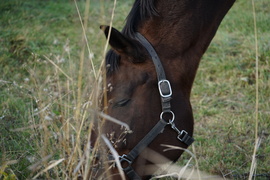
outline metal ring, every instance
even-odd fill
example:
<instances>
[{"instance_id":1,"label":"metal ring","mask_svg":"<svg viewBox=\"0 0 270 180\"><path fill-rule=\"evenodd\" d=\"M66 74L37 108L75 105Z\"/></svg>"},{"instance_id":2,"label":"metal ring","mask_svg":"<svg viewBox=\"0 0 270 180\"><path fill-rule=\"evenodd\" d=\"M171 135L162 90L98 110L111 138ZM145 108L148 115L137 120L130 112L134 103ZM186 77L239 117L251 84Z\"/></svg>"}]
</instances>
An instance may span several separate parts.
<instances>
[{"instance_id":1,"label":"metal ring","mask_svg":"<svg viewBox=\"0 0 270 180\"><path fill-rule=\"evenodd\" d=\"M126 171L124 170L126 170L131 166L132 162L132 161L128 159L126 154L121 155L123 156L119 156L119 160L122 167L122 170ZM122 165L124 162L128 162L127 163L124 168Z\"/></svg>"},{"instance_id":2,"label":"metal ring","mask_svg":"<svg viewBox=\"0 0 270 180\"><path fill-rule=\"evenodd\" d=\"M163 111L160 115L160 119L161 119L167 122L167 124L170 124L174 122L175 116L175 115L172 111L168 110L169 111ZM166 114L170 114L172 118L168 120L166 120L162 117Z\"/></svg>"}]
</instances>

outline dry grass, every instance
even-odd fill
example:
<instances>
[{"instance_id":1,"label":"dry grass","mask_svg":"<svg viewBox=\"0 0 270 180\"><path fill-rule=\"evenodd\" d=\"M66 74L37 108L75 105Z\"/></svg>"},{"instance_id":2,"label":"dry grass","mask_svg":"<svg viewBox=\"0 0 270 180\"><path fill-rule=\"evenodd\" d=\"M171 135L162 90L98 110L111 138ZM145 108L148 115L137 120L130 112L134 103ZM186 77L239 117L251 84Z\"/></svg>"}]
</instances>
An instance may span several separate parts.
<instances>
[{"instance_id":1,"label":"dry grass","mask_svg":"<svg viewBox=\"0 0 270 180\"><path fill-rule=\"evenodd\" d=\"M13 42L20 42L20 46L11 45L15 58L21 57L22 61L21 67L9 65L5 67L9 70L3 69L3 76L0 80L2 109L0 116L1 124L4 128L1 135L1 152L0 179L66 179L89 178L95 174L89 174L89 170L95 167L95 158L100 150L100 143L107 140L103 136L99 137L100 141L94 145L90 143L91 136L90 132L92 128L99 129L93 124L101 118L122 123L99 112L98 105L100 101L99 96L103 90L104 76L102 69L102 64L108 45L101 31L98 30L98 24L110 24L119 28L123 26L123 20L126 16L122 17L121 14L131 7L132 1L93 1L88 0L84 3L78 4L72 2L75 26L79 26L80 31L75 39L81 44L77 48L75 42L67 39L60 43L62 52L54 51L55 44L50 45L54 47L46 52L40 51L41 55L29 50L27 35L13 37ZM258 12L254 22L259 25L254 30L259 33L255 38L256 44L252 39L256 33L249 31L250 25L244 24L251 21L250 16L244 17L246 12L252 12L252 5L245 5L246 1L238 1L225 21L203 60L199 70L194 87L192 98L195 116L195 135L196 141L192 148L181 159L178 165L160 165L162 170L155 178L170 179L174 178L199 179L220 178L209 174L217 174L225 178L242 178L242 174L249 174L249 180L258 174L269 174L269 136L269 89L269 45L270 37L268 33L269 23L265 25L263 20L256 21L268 12L266 1L255 2L253 12ZM243 8L249 8L243 14L243 18L238 12ZM13 73L10 79L8 71L19 71L20 74ZM96 19L95 14L100 14L100 19ZM103 176L110 176L106 170ZM55 17L49 22L55 22ZM21 34L27 34L28 29ZM97 30L92 29L95 24ZM157 154L157 158L164 158ZM2 42L6 34L0 40ZM178 147L168 147L174 149Z\"/></svg>"}]
</instances>

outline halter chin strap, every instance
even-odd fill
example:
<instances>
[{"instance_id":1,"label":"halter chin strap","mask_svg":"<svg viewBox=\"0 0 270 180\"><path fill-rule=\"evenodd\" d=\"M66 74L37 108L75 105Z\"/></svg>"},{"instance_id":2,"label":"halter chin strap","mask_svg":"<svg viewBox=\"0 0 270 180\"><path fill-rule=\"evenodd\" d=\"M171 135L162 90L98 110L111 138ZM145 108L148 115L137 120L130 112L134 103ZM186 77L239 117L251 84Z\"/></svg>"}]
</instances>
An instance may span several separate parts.
<instances>
[{"instance_id":1,"label":"halter chin strap","mask_svg":"<svg viewBox=\"0 0 270 180\"><path fill-rule=\"evenodd\" d=\"M165 126L170 125L173 130L177 132L177 139L188 146L192 144L195 140L184 130L179 130L174 123L175 117L174 113L171 110L170 100L172 99L172 89L170 83L166 78L165 72L162 65L160 60L156 52L153 47L147 39L139 33L135 33L135 38L145 47L152 59L156 69L158 82L158 87L161 99L162 111L160 115L160 119L158 122L142 140L130 151L127 155L125 154L119 157L119 159L123 167L123 170L130 179L135 180L141 180L140 176L135 172L131 165L141 152L155 139L157 135L161 133L165 127ZM169 120L164 117L170 117Z\"/></svg>"}]
</instances>

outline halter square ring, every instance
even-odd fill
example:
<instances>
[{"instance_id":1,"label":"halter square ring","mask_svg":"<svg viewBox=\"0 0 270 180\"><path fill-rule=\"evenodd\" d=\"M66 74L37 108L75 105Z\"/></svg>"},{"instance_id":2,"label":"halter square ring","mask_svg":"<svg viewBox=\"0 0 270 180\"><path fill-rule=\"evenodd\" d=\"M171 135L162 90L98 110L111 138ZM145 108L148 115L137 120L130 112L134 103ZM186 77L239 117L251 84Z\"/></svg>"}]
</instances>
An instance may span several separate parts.
<instances>
[{"instance_id":1,"label":"halter square ring","mask_svg":"<svg viewBox=\"0 0 270 180\"><path fill-rule=\"evenodd\" d=\"M158 86L159 92L161 96L161 97L166 98L171 97L172 95L172 91L170 83L168 80L161 80L158 82Z\"/></svg>"},{"instance_id":2,"label":"halter square ring","mask_svg":"<svg viewBox=\"0 0 270 180\"><path fill-rule=\"evenodd\" d=\"M123 156L119 156L119 160L122 166L122 163L127 162L128 164L124 167L122 167L122 170L126 170L131 166L132 162L132 161L128 159L126 154L121 155Z\"/></svg>"}]
</instances>

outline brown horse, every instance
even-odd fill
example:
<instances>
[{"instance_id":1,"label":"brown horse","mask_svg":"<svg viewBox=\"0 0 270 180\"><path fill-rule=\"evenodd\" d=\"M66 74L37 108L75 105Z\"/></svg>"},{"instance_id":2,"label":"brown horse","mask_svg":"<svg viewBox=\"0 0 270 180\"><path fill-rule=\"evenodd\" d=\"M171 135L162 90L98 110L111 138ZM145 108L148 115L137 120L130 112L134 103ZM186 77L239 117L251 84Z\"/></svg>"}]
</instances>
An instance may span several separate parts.
<instances>
[{"instance_id":1,"label":"brown horse","mask_svg":"<svg viewBox=\"0 0 270 180\"><path fill-rule=\"evenodd\" d=\"M128 179L148 179L152 172L147 172L146 166L151 163L150 161L152 154L148 153L145 158L146 149L151 149L172 161L176 161L181 156L182 152L178 150L168 152L164 152L164 147L160 144L166 144L186 148L193 142L193 116L190 101L190 95L192 86L200 60L209 45L217 30L223 18L233 4L235 0L136 0L127 19L126 25L121 33L112 27L101 26L107 38L110 37L109 42L112 48L108 53L106 57L107 77L107 106L104 108L109 115L128 124L133 133L128 133L117 124L107 121L104 124L102 131L110 140L121 157L119 157ZM156 159L156 163L164 163L163 160ZM116 174L114 179L121 179ZM111 172L117 174L116 168Z\"/></svg>"}]
</instances>

